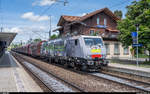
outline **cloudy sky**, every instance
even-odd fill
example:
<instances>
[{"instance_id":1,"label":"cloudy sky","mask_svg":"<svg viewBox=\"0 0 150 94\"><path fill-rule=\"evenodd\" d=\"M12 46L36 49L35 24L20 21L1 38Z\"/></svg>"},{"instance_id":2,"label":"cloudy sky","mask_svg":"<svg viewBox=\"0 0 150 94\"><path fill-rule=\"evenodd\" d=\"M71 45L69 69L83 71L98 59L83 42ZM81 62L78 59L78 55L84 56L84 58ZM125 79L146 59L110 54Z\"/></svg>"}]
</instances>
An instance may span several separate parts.
<instances>
[{"instance_id":1,"label":"cloudy sky","mask_svg":"<svg viewBox=\"0 0 150 94\"><path fill-rule=\"evenodd\" d=\"M69 2L65 7L62 1L65 1L65 0L0 0L0 28L1 26L5 29L2 30L5 32L17 32L18 34L13 42L16 43L21 41L25 42L31 38L33 39L38 38L44 39L48 39L49 23L49 15L53 16L52 17L52 29L55 29L57 25L59 19L61 15L81 16L87 13L89 13L102 8L107 7L113 12L113 11L118 10L122 10L123 14L127 13L126 12L126 8L125 7L130 4L134 0L67 0ZM60 1L62 2L54 2L56 1Z\"/></svg>"}]
</instances>

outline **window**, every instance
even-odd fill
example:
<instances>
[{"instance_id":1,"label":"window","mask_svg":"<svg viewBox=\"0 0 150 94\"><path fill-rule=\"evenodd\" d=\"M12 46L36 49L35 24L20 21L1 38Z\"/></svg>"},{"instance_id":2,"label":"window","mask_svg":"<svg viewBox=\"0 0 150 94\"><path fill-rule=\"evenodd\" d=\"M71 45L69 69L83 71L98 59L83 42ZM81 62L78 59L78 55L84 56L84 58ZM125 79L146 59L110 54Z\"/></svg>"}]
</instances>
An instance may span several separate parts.
<instances>
[{"instance_id":1,"label":"window","mask_svg":"<svg viewBox=\"0 0 150 94\"><path fill-rule=\"evenodd\" d=\"M107 26L107 20L108 19L104 18L104 26Z\"/></svg>"},{"instance_id":2,"label":"window","mask_svg":"<svg viewBox=\"0 0 150 94\"><path fill-rule=\"evenodd\" d=\"M86 46L90 46L97 45L103 46L103 44L101 38L84 38L85 44Z\"/></svg>"},{"instance_id":3,"label":"window","mask_svg":"<svg viewBox=\"0 0 150 94\"><path fill-rule=\"evenodd\" d=\"M90 30L90 35L94 35L94 30Z\"/></svg>"},{"instance_id":4,"label":"window","mask_svg":"<svg viewBox=\"0 0 150 94\"><path fill-rule=\"evenodd\" d=\"M100 23L100 20L98 16L97 18L97 25L101 24Z\"/></svg>"},{"instance_id":5,"label":"window","mask_svg":"<svg viewBox=\"0 0 150 94\"><path fill-rule=\"evenodd\" d=\"M129 55L129 47L125 47L127 48L124 48L124 55Z\"/></svg>"},{"instance_id":6,"label":"window","mask_svg":"<svg viewBox=\"0 0 150 94\"><path fill-rule=\"evenodd\" d=\"M120 44L116 43L114 45L114 55L120 55L120 50L119 45Z\"/></svg>"},{"instance_id":7,"label":"window","mask_svg":"<svg viewBox=\"0 0 150 94\"><path fill-rule=\"evenodd\" d=\"M106 53L108 56L110 54L110 50L109 43L105 43Z\"/></svg>"},{"instance_id":8,"label":"window","mask_svg":"<svg viewBox=\"0 0 150 94\"><path fill-rule=\"evenodd\" d=\"M76 38L75 43L76 47L78 44L78 40Z\"/></svg>"}]
</instances>

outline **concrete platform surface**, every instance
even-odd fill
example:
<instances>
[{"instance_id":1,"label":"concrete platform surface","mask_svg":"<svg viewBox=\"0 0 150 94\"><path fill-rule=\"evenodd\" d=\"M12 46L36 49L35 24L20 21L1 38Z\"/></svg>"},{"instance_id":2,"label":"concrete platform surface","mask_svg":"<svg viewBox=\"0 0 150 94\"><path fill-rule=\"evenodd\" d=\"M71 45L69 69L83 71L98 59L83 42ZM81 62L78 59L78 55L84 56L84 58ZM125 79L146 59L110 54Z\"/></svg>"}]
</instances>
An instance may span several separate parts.
<instances>
[{"instance_id":1,"label":"concrete platform surface","mask_svg":"<svg viewBox=\"0 0 150 94\"><path fill-rule=\"evenodd\" d=\"M43 92L42 90L35 82L30 76L23 68L15 59L14 57L9 54L11 53L6 53L6 56L10 58L6 58L9 59L13 59L11 60L6 60L4 61L9 61L11 62L6 62L8 64L8 63L12 66L8 67L4 67L6 66L2 67L1 65L0 70L0 92ZM6 65L4 64L5 62L1 62L0 64ZM14 65L18 65L16 66L14 68ZM13 67L12 65L13 63Z\"/></svg>"},{"instance_id":2,"label":"concrete platform surface","mask_svg":"<svg viewBox=\"0 0 150 94\"><path fill-rule=\"evenodd\" d=\"M118 64L114 63L110 63L109 66L114 67L122 68L127 69L135 70L139 71L146 72L150 73L150 68L139 67L131 65Z\"/></svg>"},{"instance_id":3,"label":"concrete platform surface","mask_svg":"<svg viewBox=\"0 0 150 94\"><path fill-rule=\"evenodd\" d=\"M18 67L17 63L16 63L12 57L9 52L5 52L4 54L0 59L0 67Z\"/></svg>"}]
</instances>

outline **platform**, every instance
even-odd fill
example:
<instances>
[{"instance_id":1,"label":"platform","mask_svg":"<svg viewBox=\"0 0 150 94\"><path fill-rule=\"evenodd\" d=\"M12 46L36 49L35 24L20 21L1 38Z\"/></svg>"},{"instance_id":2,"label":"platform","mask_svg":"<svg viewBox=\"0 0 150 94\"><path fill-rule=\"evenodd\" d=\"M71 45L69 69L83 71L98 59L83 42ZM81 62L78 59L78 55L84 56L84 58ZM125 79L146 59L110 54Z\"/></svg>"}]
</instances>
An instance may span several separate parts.
<instances>
[{"instance_id":1,"label":"platform","mask_svg":"<svg viewBox=\"0 0 150 94\"><path fill-rule=\"evenodd\" d=\"M15 59L9 52L6 52L0 62L0 92L43 92L42 90L35 82L30 76L23 68Z\"/></svg>"},{"instance_id":2,"label":"platform","mask_svg":"<svg viewBox=\"0 0 150 94\"><path fill-rule=\"evenodd\" d=\"M18 67L17 63L16 63L12 57L9 52L5 52L5 53L0 59L0 68L3 67Z\"/></svg>"},{"instance_id":3,"label":"platform","mask_svg":"<svg viewBox=\"0 0 150 94\"><path fill-rule=\"evenodd\" d=\"M144 72L150 73L150 68L140 67L139 67L132 65L119 64L115 63L110 63L109 66L114 67L127 69L139 71Z\"/></svg>"}]
</instances>

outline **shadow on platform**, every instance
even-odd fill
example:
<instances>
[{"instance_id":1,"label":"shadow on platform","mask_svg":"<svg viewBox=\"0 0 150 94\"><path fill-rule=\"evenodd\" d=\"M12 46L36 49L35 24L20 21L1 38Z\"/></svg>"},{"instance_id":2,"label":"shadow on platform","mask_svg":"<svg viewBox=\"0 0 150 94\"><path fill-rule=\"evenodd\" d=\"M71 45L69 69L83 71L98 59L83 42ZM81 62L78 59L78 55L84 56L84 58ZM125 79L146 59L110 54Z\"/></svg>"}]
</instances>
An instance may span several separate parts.
<instances>
[{"instance_id":1,"label":"shadow on platform","mask_svg":"<svg viewBox=\"0 0 150 94\"><path fill-rule=\"evenodd\" d=\"M5 52L5 53L0 59L0 68L3 67L18 67L17 63L15 61L9 52Z\"/></svg>"}]
</instances>

